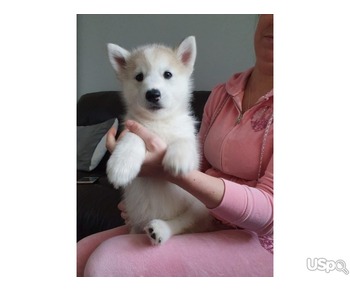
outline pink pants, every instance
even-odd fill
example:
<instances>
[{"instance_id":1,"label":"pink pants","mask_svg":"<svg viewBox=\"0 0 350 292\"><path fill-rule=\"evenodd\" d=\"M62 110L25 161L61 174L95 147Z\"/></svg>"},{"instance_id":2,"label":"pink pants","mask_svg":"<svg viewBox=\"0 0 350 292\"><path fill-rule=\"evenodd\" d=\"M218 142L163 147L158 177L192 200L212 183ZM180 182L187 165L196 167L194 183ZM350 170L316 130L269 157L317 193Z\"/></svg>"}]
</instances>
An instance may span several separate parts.
<instances>
[{"instance_id":1,"label":"pink pants","mask_svg":"<svg viewBox=\"0 0 350 292\"><path fill-rule=\"evenodd\" d=\"M79 241L77 253L78 259L78 276L189 276L193 277L202 276L225 276L229 277L238 276L273 276L273 255L262 247L257 236L253 233L240 230L225 230L207 233L187 234L174 236L162 246L152 246L145 234L127 234L127 230L124 226L89 236Z\"/></svg>"}]
</instances>

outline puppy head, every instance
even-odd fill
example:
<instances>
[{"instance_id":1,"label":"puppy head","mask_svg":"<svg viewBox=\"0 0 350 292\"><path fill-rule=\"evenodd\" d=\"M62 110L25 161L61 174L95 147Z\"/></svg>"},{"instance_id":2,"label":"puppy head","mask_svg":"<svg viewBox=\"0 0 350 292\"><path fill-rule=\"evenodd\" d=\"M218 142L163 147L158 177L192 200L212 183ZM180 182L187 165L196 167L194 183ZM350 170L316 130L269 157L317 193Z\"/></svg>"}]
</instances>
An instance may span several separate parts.
<instances>
[{"instance_id":1,"label":"puppy head","mask_svg":"<svg viewBox=\"0 0 350 292\"><path fill-rule=\"evenodd\" d=\"M116 73L118 78L122 82L124 96L128 110L138 114L150 115L153 117L167 114L167 115L180 109L188 108L192 90L192 84L191 75L193 71L196 55L196 45L194 36L190 36L180 43L178 47L174 49L161 45L154 44L144 46L130 52L117 45L112 44L108 44L109 59Z\"/></svg>"}]
</instances>

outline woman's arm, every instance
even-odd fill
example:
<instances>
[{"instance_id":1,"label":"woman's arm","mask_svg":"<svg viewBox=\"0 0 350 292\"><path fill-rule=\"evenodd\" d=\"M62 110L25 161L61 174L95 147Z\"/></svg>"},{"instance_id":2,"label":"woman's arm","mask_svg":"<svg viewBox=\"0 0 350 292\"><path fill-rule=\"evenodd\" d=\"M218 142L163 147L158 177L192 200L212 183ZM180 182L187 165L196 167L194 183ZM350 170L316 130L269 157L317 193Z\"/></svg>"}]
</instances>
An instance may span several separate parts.
<instances>
[{"instance_id":1,"label":"woman's arm","mask_svg":"<svg viewBox=\"0 0 350 292\"><path fill-rule=\"evenodd\" d=\"M223 180L225 184L225 193L219 206L210 210L213 216L224 222L227 222L245 229L254 231L260 235L266 235L271 233L273 229L273 156L272 156L263 176L259 180L256 186L252 187L226 180Z\"/></svg>"},{"instance_id":2,"label":"woman's arm","mask_svg":"<svg viewBox=\"0 0 350 292\"><path fill-rule=\"evenodd\" d=\"M169 177L169 181L173 182L187 191L203 202L215 217L220 220L239 227L257 232L260 235L271 234L273 226L273 158L272 158L263 176L255 187L251 187L208 175L198 171L193 171L187 175L182 177Z\"/></svg>"},{"instance_id":3,"label":"woman's arm","mask_svg":"<svg viewBox=\"0 0 350 292\"><path fill-rule=\"evenodd\" d=\"M168 175L168 179L169 181L181 187L201 201L209 209L215 208L219 206L223 198L225 190L225 185L222 179L211 176L197 170L191 172L184 176L178 176L176 177Z\"/></svg>"}]
</instances>

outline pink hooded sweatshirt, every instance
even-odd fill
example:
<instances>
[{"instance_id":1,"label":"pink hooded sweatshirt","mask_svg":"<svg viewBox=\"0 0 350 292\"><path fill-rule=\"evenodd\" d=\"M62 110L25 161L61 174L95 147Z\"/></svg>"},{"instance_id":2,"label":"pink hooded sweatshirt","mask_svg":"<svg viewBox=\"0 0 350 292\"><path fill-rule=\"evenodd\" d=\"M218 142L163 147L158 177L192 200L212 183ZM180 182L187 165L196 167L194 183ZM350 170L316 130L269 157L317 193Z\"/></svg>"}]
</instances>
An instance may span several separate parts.
<instances>
[{"instance_id":1,"label":"pink hooded sweatshirt","mask_svg":"<svg viewBox=\"0 0 350 292\"><path fill-rule=\"evenodd\" d=\"M235 227L253 231L257 233L263 246L273 253L273 243L272 239L273 231L273 90L260 97L256 104L242 115L242 101L246 83L252 71L251 69L243 73L236 74L225 83L214 87L205 107L199 136L203 154L202 171L212 176L222 178L225 185L225 191L223 199L219 206L211 210L212 214L218 219Z\"/></svg>"}]
</instances>

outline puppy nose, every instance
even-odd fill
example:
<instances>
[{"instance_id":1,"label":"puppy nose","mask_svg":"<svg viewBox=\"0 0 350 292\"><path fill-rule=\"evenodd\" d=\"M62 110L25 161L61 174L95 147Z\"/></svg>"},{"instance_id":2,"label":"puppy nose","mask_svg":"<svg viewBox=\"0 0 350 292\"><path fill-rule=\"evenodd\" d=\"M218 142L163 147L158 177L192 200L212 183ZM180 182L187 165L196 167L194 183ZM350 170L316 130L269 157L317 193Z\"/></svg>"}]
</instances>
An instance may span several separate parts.
<instances>
[{"instance_id":1,"label":"puppy nose","mask_svg":"<svg viewBox=\"0 0 350 292\"><path fill-rule=\"evenodd\" d=\"M159 99L160 101L161 95L161 94L159 90L157 89L152 89L146 92L146 97L147 101L154 103L158 103Z\"/></svg>"}]
</instances>

